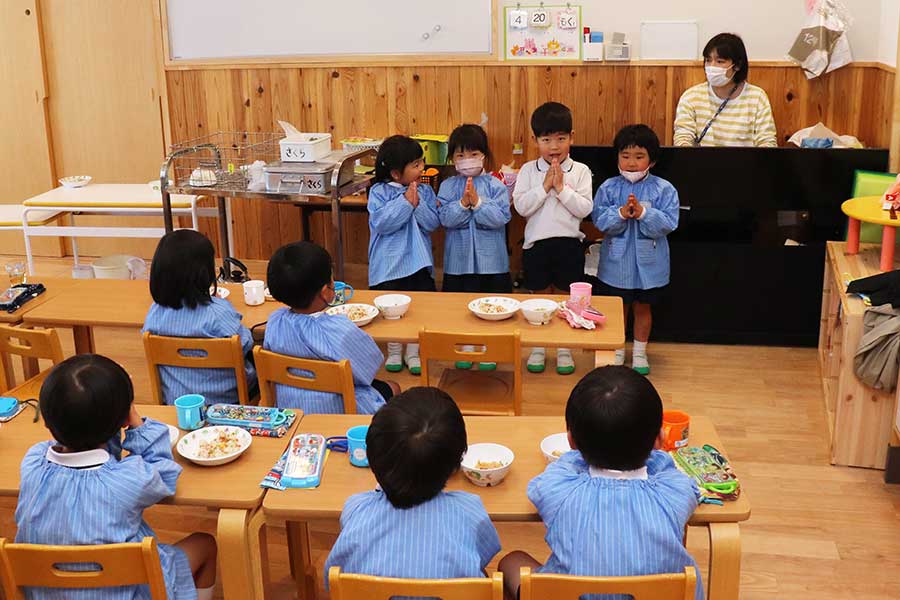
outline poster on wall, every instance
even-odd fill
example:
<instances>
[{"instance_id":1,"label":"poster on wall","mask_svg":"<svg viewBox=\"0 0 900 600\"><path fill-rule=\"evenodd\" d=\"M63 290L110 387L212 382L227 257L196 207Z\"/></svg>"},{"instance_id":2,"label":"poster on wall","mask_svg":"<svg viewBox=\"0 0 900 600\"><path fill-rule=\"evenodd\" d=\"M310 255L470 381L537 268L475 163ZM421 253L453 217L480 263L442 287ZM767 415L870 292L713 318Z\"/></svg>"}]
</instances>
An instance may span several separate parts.
<instances>
[{"instance_id":1,"label":"poster on wall","mask_svg":"<svg viewBox=\"0 0 900 600\"><path fill-rule=\"evenodd\" d=\"M505 7L504 52L505 60L580 60L582 47L581 6L569 4L563 5L541 5L518 5Z\"/></svg>"}]
</instances>

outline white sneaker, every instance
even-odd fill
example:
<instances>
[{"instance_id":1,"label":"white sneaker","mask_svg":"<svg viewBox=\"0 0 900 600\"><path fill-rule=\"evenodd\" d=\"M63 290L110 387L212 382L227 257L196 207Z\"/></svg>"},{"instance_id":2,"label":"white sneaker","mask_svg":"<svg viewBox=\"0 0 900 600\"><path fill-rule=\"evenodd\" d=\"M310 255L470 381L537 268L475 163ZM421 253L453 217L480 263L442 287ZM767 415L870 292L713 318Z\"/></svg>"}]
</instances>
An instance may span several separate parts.
<instances>
[{"instance_id":1,"label":"white sneaker","mask_svg":"<svg viewBox=\"0 0 900 600\"><path fill-rule=\"evenodd\" d=\"M650 371L650 366L646 354L634 354L633 359L632 366L633 370L642 375L649 375Z\"/></svg>"},{"instance_id":2,"label":"white sneaker","mask_svg":"<svg viewBox=\"0 0 900 600\"><path fill-rule=\"evenodd\" d=\"M574 360L570 349L564 348L559 348L557 351L557 363L556 370L558 374L565 375L574 373L575 369Z\"/></svg>"},{"instance_id":3,"label":"white sneaker","mask_svg":"<svg viewBox=\"0 0 900 600\"><path fill-rule=\"evenodd\" d=\"M526 364L526 367L529 372L536 373L542 373L545 369L545 349L540 347L532 349Z\"/></svg>"},{"instance_id":4,"label":"white sneaker","mask_svg":"<svg viewBox=\"0 0 900 600\"><path fill-rule=\"evenodd\" d=\"M626 351L624 347L619 349L615 350L615 355L613 365L618 366L624 366L626 358Z\"/></svg>"},{"instance_id":5,"label":"white sneaker","mask_svg":"<svg viewBox=\"0 0 900 600\"><path fill-rule=\"evenodd\" d=\"M416 375L421 375L421 363L419 355L419 344L408 344L404 356L404 361L411 374Z\"/></svg>"},{"instance_id":6,"label":"white sneaker","mask_svg":"<svg viewBox=\"0 0 900 600\"><path fill-rule=\"evenodd\" d=\"M384 369L390 372L398 372L403 370L403 347L402 343L390 342L387 344L388 354Z\"/></svg>"}]
</instances>

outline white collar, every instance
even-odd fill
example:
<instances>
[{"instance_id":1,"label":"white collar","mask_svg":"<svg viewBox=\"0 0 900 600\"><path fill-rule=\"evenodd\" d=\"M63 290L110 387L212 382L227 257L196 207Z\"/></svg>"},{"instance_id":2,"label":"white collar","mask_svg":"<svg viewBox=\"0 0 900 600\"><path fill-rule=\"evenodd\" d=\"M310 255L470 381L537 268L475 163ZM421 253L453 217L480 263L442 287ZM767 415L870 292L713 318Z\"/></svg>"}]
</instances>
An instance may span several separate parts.
<instances>
[{"instance_id":1,"label":"white collar","mask_svg":"<svg viewBox=\"0 0 900 600\"><path fill-rule=\"evenodd\" d=\"M404 188L408 187L395 181L392 181L387 183L388 186L391 186L399 188Z\"/></svg>"},{"instance_id":2,"label":"white collar","mask_svg":"<svg viewBox=\"0 0 900 600\"><path fill-rule=\"evenodd\" d=\"M647 467L645 466L635 470L619 471L620 470L604 469L591 466L589 468L590 476L596 478L600 477L604 478L624 480L647 480L648 476Z\"/></svg>"},{"instance_id":3,"label":"white collar","mask_svg":"<svg viewBox=\"0 0 900 600\"><path fill-rule=\"evenodd\" d=\"M47 448L46 459L51 462L65 467L90 470L98 468L110 460L110 455L105 449L96 449L78 452L66 453L58 452L52 445Z\"/></svg>"},{"instance_id":4,"label":"white collar","mask_svg":"<svg viewBox=\"0 0 900 600\"><path fill-rule=\"evenodd\" d=\"M560 166L565 172L571 172L574 166L574 161L569 154ZM542 156L537 159L537 170L540 172L545 172L550 168L550 163L546 161Z\"/></svg>"}]
</instances>

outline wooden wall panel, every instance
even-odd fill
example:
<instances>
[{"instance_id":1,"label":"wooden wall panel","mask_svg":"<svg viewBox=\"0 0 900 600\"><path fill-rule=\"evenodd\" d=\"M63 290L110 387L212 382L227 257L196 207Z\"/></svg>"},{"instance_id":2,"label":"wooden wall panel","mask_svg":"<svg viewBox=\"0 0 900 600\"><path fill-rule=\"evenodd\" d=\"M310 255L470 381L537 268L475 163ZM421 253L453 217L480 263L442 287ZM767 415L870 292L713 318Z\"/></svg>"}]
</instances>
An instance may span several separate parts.
<instances>
[{"instance_id":1,"label":"wooden wall panel","mask_svg":"<svg viewBox=\"0 0 900 600\"><path fill-rule=\"evenodd\" d=\"M677 101L686 88L704 79L702 68L694 65L556 65L492 65L430 66L290 67L175 70L167 71L173 140L178 141L220 130L277 131L277 120L288 120L302 130L332 133L336 141L351 134L378 137L394 134L445 133L461 122L485 122L497 164L515 161L517 166L537 155L530 131L530 113L537 105L552 98L572 107L578 144L610 144L619 126L642 121L654 128L664 143L671 143L673 117ZM766 65L752 67L750 80L768 92L782 144L797 130L821 121L838 132L856 135L868 146L888 146L894 74L874 66L848 66L818 80L808 81L796 67ZM236 254L243 258L268 258L276 247L300 237L299 210L262 201L234 200ZM345 257L350 262L366 262L367 222L365 214L347 215L345 222ZM315 214L311 223L311 238L324 243L331 242L327 214ZM523 222L514 218L509 237L514 247L522 236ZM514 157L511 150L516 142L524 145L525 155ZM442 236L435 236L436 259L440 261ZM206 232L214 237L212 222Z\"/></svg>"}]
</instances>

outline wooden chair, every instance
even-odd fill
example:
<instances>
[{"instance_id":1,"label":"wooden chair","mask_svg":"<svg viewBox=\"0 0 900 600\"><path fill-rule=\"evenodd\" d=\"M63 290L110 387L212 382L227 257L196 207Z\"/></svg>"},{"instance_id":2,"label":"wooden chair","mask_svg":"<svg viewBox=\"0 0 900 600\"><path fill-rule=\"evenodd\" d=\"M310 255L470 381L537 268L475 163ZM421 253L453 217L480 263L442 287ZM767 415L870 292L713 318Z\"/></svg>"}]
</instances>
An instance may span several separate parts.
<instances>
[{"instance_id":1,"label":"wooden chair","mask_svg":"<svg viewBox=\"0 0 900 600\"><path fill-rule=\"evenodd\" d=\"M509 334L470 334L441 332L422 329L419 334L422 385L430 386L430 375L429 360L512 363L513 371L475 371L449 368L443 370L438 387L451 395L465 415L520 415L522 392L522 361L519 331ZM464 345L470 345L483 350L465 351L460 348Z\"/></svg>"},{"instance_id":2,"label":"wooden chair","mask_svg":"<svg viewBox=\"0 0 900 600\"><path fill-rule=\"evenodd\" d=\"M61 546L7 543L6 539L0 538L0 570L4 595L9 600L24 600L25 597L20 588L24 586L72 589L124 586L148 584L152 600L166 600L167 594L155 538L146 536L142 542L89 546ZM101 565L102 571L65 571L55 568L58 563L92 563Z\"/></svg>"},{"instance_id":3,"label":"wooden chair","mask_svg":"<svg viewBox=\"0 0 900 600\"><path fill-rule=\"evenodd\" d=\"M289 356L269 351L257 346L253 351L260 389L260 406L276 406L276 383L302 389L317 391L337 393L342 395L345 414L356 414L357 410L351 365L347 359L336 362L307 359ZM309 371L312 377L296 374L291 370Z\"/></svg>"},{"instance_id":4,"label":"wooden chair","mask_svg":"<svg viewBox=\"0 0 900 600\"><path fill-rule=\"evenodd\" d=\"M0 393L4 393L15 385L14 377L10 355L17 355L22 357L23 373L26 380L38 375L39 369L37 359L48 359L55 365L63 360L63 354L57 332L53 329L31 329L23 327L15 327L7 325L0 325L0 369Z\"/></svg>"},{"instance_id":5,"label":"wooden chair","mask_svg":"<svg viewBox=\"0 0 900 600\"><path fill-rule=\"evenodd\" d=\"M157 403L165 405L159 372L159 366L168 366L194 368L220 368L233 370L236 375L239 404L245 405L250 403L245 367L245 358L239 334L226 338L186 338L159 336L145 332L143 336L144 348L149 370L152 393ZM182 351L200 351L206 354L199 356L185 356Z\"/></svg>"},{"instance_id":6,"label":"wooden chair","mask_svg":"<svg viewBox=\"0 0 900 600\"><path fill-rule=\"evenodd\" d=\"M501 572L495 573L492 578L440 579L401 579L342 573L339 566L330 567L328 575L331 600L388 600L395 596L435 597L444 600L503 600L503 580Z\"/></svg>"},{"instance_id":7,"label":"wooden chair","mask_svg":"<svg viewBox=\"0 0 900 600\"><path fill-rule=\"evenodd\" d=\"M694 600L696 585L696 572L694 567L685 567L684 573L678 573L624 577L587 577L552 574L532 574L530 568L525 567L521 568L520 600L530 600L552 598L556 600L577 600L582 594L627 594L632 596L634 600Z\"/></svg>"}]
</instances>

